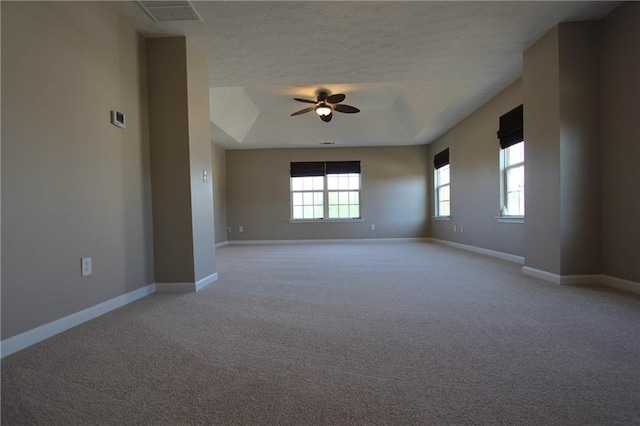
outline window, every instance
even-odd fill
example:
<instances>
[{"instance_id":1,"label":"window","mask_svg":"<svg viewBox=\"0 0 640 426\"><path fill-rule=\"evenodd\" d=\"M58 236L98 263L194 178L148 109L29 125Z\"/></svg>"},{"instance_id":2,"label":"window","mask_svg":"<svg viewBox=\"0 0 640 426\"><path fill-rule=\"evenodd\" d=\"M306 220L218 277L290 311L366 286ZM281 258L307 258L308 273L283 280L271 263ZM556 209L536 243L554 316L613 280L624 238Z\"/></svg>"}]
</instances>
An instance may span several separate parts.
<instances>
[{"instance_id":1,"label":"window","mask_svg":"<svg viewBox=\"0 0 640 426\"><path fill-rule=\"evenodd\" d=\"M500 217L517 216L524 216L524 187L525 189L524 161L523 104L500 116L499 123L499 129L497 133L501 149L501 156L500 160L501 168L501 204Z\"/></svg>"},{"instance_id":2,"label":"window","mask_svg":"<svg viewBox=\"0 0 640 426\"><path fill-rule=\"evenodd\" d=\"M450 177L449 154L449 147L434 156L434 183L435 217L448 218L450 215Z\"/></svg>"},{"instance_id":3,"label":"window","mask_svg":"<svg viewBox=\"0 0 640 426\"><path fill-rule=\"evenodd\" d=\"M524 216L525 212L524 199L525 178L524 171L524 142L522 141L501 150L502 158L502 188L503 188L501 216Z\"/></svg>"},{"instance_id":4,"label":"window","mask_svg":"<svg viewBox=\"0 0 640 426\"><path fill-rule=\"evenodd\" d=\"M360 219L360 161L347 161L345 162L321 162L291 163L291 218L295 220L332 219Z\"/></svg>"},{"instance_id":5,"label":"window","mask_svg":"<svg viewBox=\"0 0 640 426\"><path fill-rule=\"evenodd\" d=\"M434 180L435 184L435 197L436 203L435 208L436 216L450 216L450 167L448 164L435 170Z\"/></svg>"}]
</instances>

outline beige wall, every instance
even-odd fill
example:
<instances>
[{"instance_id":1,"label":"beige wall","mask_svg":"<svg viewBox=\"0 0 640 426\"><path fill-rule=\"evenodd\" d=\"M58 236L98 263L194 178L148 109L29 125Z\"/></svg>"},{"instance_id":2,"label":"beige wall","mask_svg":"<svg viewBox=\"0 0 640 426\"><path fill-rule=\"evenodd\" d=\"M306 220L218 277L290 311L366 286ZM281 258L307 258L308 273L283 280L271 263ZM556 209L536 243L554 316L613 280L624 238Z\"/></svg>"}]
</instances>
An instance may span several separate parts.
<instances>
[{"instance_id":1,"label":"beige wall","mask_svg":"<svg viewBox=\"0 0 640 426\"><path fill-rule=\"evenodd\" d=\"M181 37L169 38L147 39L147 46L151 153L151 174L153 182L153 212L155 277L157 282L194 282L194 264L191 198L191 174L189 144L189 117L187 89L187 72L186 39Z\"/></svg>"},{"instance_id":2,"label":"beige wall","mask_svg":"<svg viewBox=\"0 0 640 426\"><path fill-rule=\"evenodd\" d=\"M560 213L560 146L558 140L560 132L560 112L559 90L560 90L558 28L555 27L523 53L524 134L525 138L525 206L526 216L525 239L525 261L527 266L560 275L561 226Z\"/></svg>"},{"instance_id":3,"label":"beige wall","mask_svg":"<svg viewBox=\"0 0 640 426\"><path fill-rule=\"evenodd\" d=\"M152 283L153 277L149 152L147 129L145 52L143 39L106 3L62 2L2 2L2 247L2 340ZM126 113L127 129L120 129L109 123L112 108ZM93 275L81 278L80 257L93 258Z\"/></svg>"},{"instance_id":4,"label":"beige wall","mask_svg":"<svg viewBox=\"0 0 640 426\"><path fill-rule=\"evenodd\" d=\"M232 231L228 236L230 240L344 239L379 238L415 238L428 236L427 203L427 146L407 146L401 147L348 148L245 150L231 150L226 152L227 162L227 222ZM360 160L362 169L361 212L365 222L290 224L290 162L301 161L344 161ZM375 224L376 230L370 231L370 224ZM239 226L244 226L244 233L238 232Z\"/></svg>"},{"instance_id":5,"label":"beige wall","mask_svg":"<svg viewBox=\"0 0 640 426\"><path fill-rule=\"evenodd\" d=\"M215 243L227 242L227 222L226 201L227 197L226 182L226 151L214 143L212 143L212 147L213 189L214 199L213 203L214 207L215 229Z\"/></svg>"},{"instance_id":6,"label":"beige wall","mask_svg":"<svg viewBox=\"0 0 640 426\"><path fill-rule=\"evenodd\" d=\"M500 223L494 218L500 214L500 148L496 133L499 127L499 117L522 103L522 83L520 79L508 87L486 104L435 141L429 147L429 179L430 199L433 200L433 156L446 148L450 149L451 189L451 221L431 220L431 237L474 246L519 256L524 255L524 225L516 223ZM434 202L429 203L429 217L434 215ZM456 224L456 233L452 228Z\"/></svg>"},{"instance_id":7,"label":"beige wall","mask_svg":"<svg viewBox=\"0 0 640 426\"><path fill-rule=\"evenodd\" d=\"M601 28L601 61L600 65L601 81L601 142L600 157L602 176L601 188L602 230L602 273L640 283L640 61L640 2L627 2L612 12L603 22Z\"/></svg>"},{"instance_id":8,"label":"beige wall","mask_svg":"<svg viewBox=\"0 0 640 426\"><path fill-rule=\"evenodd\" d=\"M194 283L215 273L215 244L213 206L213 192L211 179L203 180L205 170L209 178L212 172L209 133L208 63L185 37L147 39L151 154L153 201L155 275L157 283Z\"/></svg>"},{"instance_id":9,"label":"beige wall","mask_svg":"<svg viewBox=\"0 0 640 426\"><path fill-rule=\"evenodd\" d=\"M186 43L188 108L189 118L189 147L191 178L191 200L194 264L194 273L196 282L215 273L215 240L213 194L211 145L209 133L210 127L209 100L209 80L208 63L187 39ZM203 179L206 171L207 178Z\"/></svg>"}]
</instances>

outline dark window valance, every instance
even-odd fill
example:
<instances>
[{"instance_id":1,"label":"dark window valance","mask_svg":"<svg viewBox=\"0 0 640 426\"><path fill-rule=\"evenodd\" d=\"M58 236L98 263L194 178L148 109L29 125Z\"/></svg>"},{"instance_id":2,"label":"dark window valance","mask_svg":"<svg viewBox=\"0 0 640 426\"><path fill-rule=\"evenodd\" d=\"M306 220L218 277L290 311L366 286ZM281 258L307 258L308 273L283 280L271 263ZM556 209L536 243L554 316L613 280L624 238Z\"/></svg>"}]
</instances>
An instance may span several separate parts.
<instances>
[{"instance_id":1,"label":"dark window valance","mask_svg":"<svg viewBox=\"0 0 640 426\"><path fill-rule=\"evenodd\" d=\"M321 176L324 176L325 172L325 162L290 162L291 177Z\"/></svg>"},{"instance_id":2,"label":"dark window valance","mask_svg":"<svg viewBox=\"0 0 640 426\"><path fill-rule=\"evenodd\" d=\"M523 105L520 105L500 117L499 122L500 127L497 134L501 148L505 149L524 140L523 125Z\"/></svg>"},{"instance_id":3,"label":"dark window valance","mask_svg":"<svg viewBox=\"0 0 640 426\"><path fill-rule=\"evenodd\" d=\"M342 174L359 173L361 172L360 161L342 161L340 162L326 162L325 164L326 174Z\"/></svg>"},{"instance_id":4,"label":"dark window valance","mask_svg":"<svg viewBox=\"0 0 640 426\"><path fill-rule=\"evenodd\" d=\"M446 149L442 151L434 156L434 165L435 169L438 169L444 166L449 164L449 148L446 148Z\"/></svg>"},{"instance_id":5,"label":"dark window valance","mask_svg":"<svg viewBox=\"0 0 640 426\"><path fill-rule=\"evenodd\" d=\"M326 174L340 174L359 173L361 172L360 161L341 161L337 162L290 162L291 177L322 176Z\"/></svg>"}]
</instances>

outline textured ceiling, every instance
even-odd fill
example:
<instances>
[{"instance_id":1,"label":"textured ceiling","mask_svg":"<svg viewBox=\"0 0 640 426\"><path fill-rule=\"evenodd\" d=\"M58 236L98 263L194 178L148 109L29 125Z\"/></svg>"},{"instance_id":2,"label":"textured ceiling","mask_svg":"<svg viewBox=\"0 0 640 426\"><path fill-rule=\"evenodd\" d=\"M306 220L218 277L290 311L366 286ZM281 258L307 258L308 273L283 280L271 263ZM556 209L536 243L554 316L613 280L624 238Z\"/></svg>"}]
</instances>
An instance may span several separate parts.
<instances>
[{"instance_id":1,"label":"textured ceiling","mask_svg":"<svg viewBox=\"0 0 640 426\"><path fill-rule=\"evenodd\" d=\"M521 76L521 54L529 45L559 22L600 19L620 2L481 2L418 2L212 1L193 1L194 6L203 20L154 23L137 2L112 2L113 6L147 37L185 35L208 60L210 75L211 138L227 149L289 147L317 147L324 142L335 142L335 146L362 146L430 143ZM292 113L309 105L294 101L292 97L314 99L319 89L346 94L345 103L360 108L360 114L335 114L331 123L323 123L314 112L290 118Z\"/></svg>"}]
</instances>

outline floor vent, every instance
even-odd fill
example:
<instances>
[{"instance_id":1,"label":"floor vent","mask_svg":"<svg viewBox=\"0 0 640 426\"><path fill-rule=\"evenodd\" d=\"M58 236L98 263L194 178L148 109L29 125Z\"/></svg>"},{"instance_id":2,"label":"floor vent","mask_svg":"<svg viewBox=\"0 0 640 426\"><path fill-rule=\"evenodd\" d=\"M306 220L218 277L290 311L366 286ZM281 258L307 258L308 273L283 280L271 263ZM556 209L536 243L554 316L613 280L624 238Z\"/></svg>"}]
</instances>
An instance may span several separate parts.
<instances>
[{"instance_id":1,"label":"floor vent","mask_svg":"<svg viewBox=\"0 0 640 426\"><path fill-rule=\"evenodd\" d=\"M186 21L191 20L202 21L201 17L189 0L175 1L164 1L160 0L156 1L141 1L137 1L155 22L180 21Z\"/></svg>"}]
</instances>

